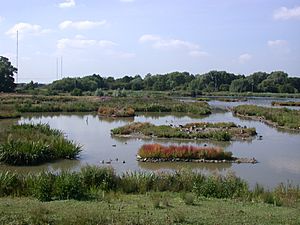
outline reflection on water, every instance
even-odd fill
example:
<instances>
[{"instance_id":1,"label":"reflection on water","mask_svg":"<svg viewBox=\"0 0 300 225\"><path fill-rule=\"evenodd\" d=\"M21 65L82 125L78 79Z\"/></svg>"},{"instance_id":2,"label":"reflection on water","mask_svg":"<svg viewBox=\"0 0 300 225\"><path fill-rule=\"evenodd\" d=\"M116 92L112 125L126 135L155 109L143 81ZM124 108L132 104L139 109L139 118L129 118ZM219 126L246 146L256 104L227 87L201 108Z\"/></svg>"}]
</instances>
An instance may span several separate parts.
<instances>
[{"instance_id":1,"label":"reflection on water","mask_svg":"<svg viewBox=\"0 0 300 225\"><path fill-rule=\"evenodd\" d=\"M134 118L107 118L99 117L95 114L74 113L58 114L54 113L48 114L30 114L16 120L0 120L0 130L14 123L47 123L53 128L62 130L68 138L74 140L84 146L83 150L78 161L63 160L32 167L14 167L1 165L0 169L3 170L7 169L26 173L44 170L59 171L63 169L77 170L84 165L89 164L103 166L112 166L118 174L130 170L154 171L171 170L175 170L188 167L194 170L200 171L204 173L215 173L213 172L225 173L229 171L233 171L239 176L246 180L253 186L256 182L269 187L275 187L278 183L291 180L300 185L300 134L278 130L258 121L246 120L235 117L229 112L220 112L204 117L192 117L181 114L170 115L162 113L154 113L140 114ZM161 139L157 140L147 139L126 138L112 137L110 133L111 129L133 122L149 122L158 125L167 124L171 123L175 125L201 121L212 122L234 122L243 126L254 127L257 129L258 135L262 135L262 140L254 139L250 141L237 141L227 142L184 140L175 140ZM136 161L136 155L139 148L145 143L153 143L156 142L166 145L177 144L202 146L205 144L211 146L219 146L233 153L236 157L254 157L260 162L257 164L210 164L188 163L142 163Z\"/></svg>"},{"instance_id":2,"label":"reflection on water","mask_svg":"<svg viewBox=\"0 0 300 225\"><path fill-rule=\"evenodd\" d=\"M29 166L31 167L25 166L14 166L0 165L0 169L1 171L5 170L9 170L20 174L34 173L43 171L47 171L58 172L67 170L71 171L75 170L79 168L80 162L79 160L60 160L53 162L35 166Z\"/></svg>"}]
</instances>

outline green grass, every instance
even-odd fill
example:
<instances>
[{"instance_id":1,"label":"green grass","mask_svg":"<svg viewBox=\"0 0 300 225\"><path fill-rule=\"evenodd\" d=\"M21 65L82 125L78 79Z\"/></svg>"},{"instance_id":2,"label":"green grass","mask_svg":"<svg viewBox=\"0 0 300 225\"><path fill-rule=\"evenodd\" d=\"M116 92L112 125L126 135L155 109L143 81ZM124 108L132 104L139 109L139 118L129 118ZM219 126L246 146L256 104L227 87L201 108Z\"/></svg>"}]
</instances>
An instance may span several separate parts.
<instances>
[{"instance_id":1,"label":"green grass","mask_svg":"<svg viewBox=\"0 0 300 225\"><path fill-rule=\"evenodd\" d=\"M34 165L43 163L58 159L73 159L77 157L81 150L80 146L71 141L66 139L63 134L59 130L51 129L49 125L45 124L39 124L35 125L31 124L22 124L20 125L14 125L7 129L0 143L0 162L12 165Z\"/></svg>"},{"instance_id":2,"label":"green grass","mask_svg":"<svg viewBox=\"0 0 300 225\"><path fill-rule=\"evenodd\" d=\"M112 168L88 166L77 172L64 171L58 174L58 173L45 172L36 174L19 174L12 172L0 171L0 197L12 196L19 197L33 197L43 201L64 200L68 199L85 200L95 200L103 198L103 193L112 192L127 194L146 194L150 192L162 192L187 193L192 192L198 197L208 197L230 199L235 199L243 201L263 202L279 206L294 206L300 199L300 188L291 183L278 185L274 190L266 190L259 185L253 190L249 189L247 182L238 177L230 173L226 175L214 175L206 176L202 174L188 170L183 170L172 173L127 172L120 175L116 174Z\"/></svg>"},{"instance_id":3,"label":"green grass","mask_svg":"<svg viewBox=\"0 0 300 225\"><path fill-rule=\"evenodd\" d=\"M264 119L264 120L268 121L276 126L284 128L299 130L300 128L300 111L298 110L294 110L286 108L271 108L252 105L239 105L241 106L234 107L233 110L234 113L243 116L247 116Z\"/></svg>"},{"instance_id":4,"label":"green grass","mask_svg":"<svg viewBox=\"0 0 300 225\"><path fill-rule=\"evenodd\" d=\"M124 108L131 108L136 112L181 112L199 115L206 115L211 113L211 110L208 104L204 102L191 103L187 102L183 102L166 96L165 97L147 96L140 92L140 96L132 97L107 97L85 96L78 97L72 96L44 96L36 95L38 96L24 95L0 95L0 109L3 105L12 107L15 110L21 113L30 112L97 112L99 107Z\"/></svg>"},{"instance_id":5,"label":"green grass","mask_svg":"<svg viewBox=\"0 0 300 225\"><path fill-rule=\"evenodd\" d=\"M236 225L259 224L269 225L274 224L286 224L295 225L300 223L300 205L293 207L278 207L262 203L238 202L234 200L225 200L202 198L196 198L192 204L186 204L179 194L175 193L153 193L146 195L125 195L116 193L104 193L103 198L96 201L78 201L72 200L64 201L42 202L28 198L0 198L0 224L30 224L34 225L39 224L64 224L68 225L75 224L87 225L100 224L144 224L203 224L207 225L212 224Z\"/></svg>"},{"instance_id":6,"label":"green grass","mask_svg":"<svg viewBox=\"0 0 300 225\"><path fill-rule=\"evenodd\" d=\"M255 128L241 128L236 125L232 123L195 123L183 125L182 127L173 127L166 125L162 125L158 126L148 123L144 123L136 122L123 126L111 130L111 134L116 135L143 136L148 137L167 138L190 139L208 139L220 141L229 141L235 139L249 138L257 134Z\"/></svg>"}]
</instances>

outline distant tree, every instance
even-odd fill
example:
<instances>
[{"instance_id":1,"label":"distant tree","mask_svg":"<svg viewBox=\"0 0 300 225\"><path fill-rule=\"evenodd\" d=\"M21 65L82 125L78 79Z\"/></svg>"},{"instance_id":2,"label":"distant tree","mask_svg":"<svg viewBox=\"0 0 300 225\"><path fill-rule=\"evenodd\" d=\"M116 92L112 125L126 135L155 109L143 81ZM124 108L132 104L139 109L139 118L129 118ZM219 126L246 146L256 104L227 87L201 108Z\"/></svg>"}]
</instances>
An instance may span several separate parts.
<instances>
[{"instance_id":1,"label":"distant tree","mask_svg":"<svg viewBox=\"0 0 300 225\"><path fill-rule=\"evenodd\" d=\"M133 80L130 81L132 91L133 90L142 90L143 88L143 82L142 78L138 75L136 76L135 76Z\"/></svg>"},{"instance_id":2,"label":"distant tree","mask_svg":"<svg viewBox=\"0 0 300 225\"><path fill-rule=\"evenodd\" d=\"M74 88L71 92L71 95L74 96L82 96L82 90L78 88Z\"/></svg>"},{"instance_id":3,"label":"distant tree","mask_svg":"<svg viewBox=\"0 0 300 225\"><path fill-rule=\"evenodd\" d=\"M24 90L35 90L33 89L38 88L38 83L36 82L30 81L32 82L30 82L24 86Z\"/></svg>"},{"instance_id":4,"label":"distant tree","mask_svg":"<svg viewBox=\"0 0 300 225\"><path fill-rule=\"evenodd\" d=\"M277 93L286 90L288 90L284 88L280 88L281 85L287 84L288 80L288 74L284 72L280 71L274 71L264 80L259 84L258 88L263 92L268 92Z\"/></svg>"},{"instance_id":5,"label":"distant tree","mask_svg":"<svg viewBox=\"0 0 300 225\"><path fill-rule=\"evenodd\" d=\"M14 75L17 71L17 68L13 67L11 63L8 58L1 56L0 57L0 92L13 92L15 89L16 85L14 82Z\"/></svg>"},{"instance_id":6,"label":"distant tree","mask_svg":"<svg viewBox=\"0 0 300 225\"><path fill-rule=\"evenodd\" d=\"M244 92L249 91L251 90L251 86L248 80L249 79L243 78L238 79L233 81L232 82L229 89L231 93L232 92Z\"/></svg>"}]
</instances>

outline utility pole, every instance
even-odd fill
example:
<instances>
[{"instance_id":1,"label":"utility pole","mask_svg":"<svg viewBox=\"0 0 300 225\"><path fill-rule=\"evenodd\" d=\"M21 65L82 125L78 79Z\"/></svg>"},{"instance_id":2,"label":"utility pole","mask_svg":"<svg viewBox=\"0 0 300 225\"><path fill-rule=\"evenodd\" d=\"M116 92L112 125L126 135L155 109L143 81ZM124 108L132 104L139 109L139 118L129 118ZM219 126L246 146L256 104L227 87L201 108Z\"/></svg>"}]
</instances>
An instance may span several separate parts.
<instances>
[{"instance_id":1,"label":"utility pole","mask_svg":"<svg viewBox=\"0 0 300 225\"><path fill-rule=\"evenodd\" d=\"M59 60L60 59L56 58L56 78L58 81L59 73L59 68L58 70L59 66Z\"/></svg>"},{"instance_id":2,"label":"utility pole","mask_svg":"<svg viewBox=\"0 0 300 225\"><path fill-rule=\"evenodd\" d=\"M18 31L17 29L17 36L16 51L16 66L17 70L16 75L16 83L18 83L18 79L19 67L18 62L19 58L18 60L19 56L19 42L18 44L19 40L19 36Z\"/></svg>"},{"instance_id":3,"label":"utility pole","mask_svg":"<svg viewBox=\"0 0 300 225\"><path fill-rule=\"evenodd\" d=\"M61 55L61 72L60 70L61 74L61 78L63 78L63 57Z\"/></svg>"}]
</instances>

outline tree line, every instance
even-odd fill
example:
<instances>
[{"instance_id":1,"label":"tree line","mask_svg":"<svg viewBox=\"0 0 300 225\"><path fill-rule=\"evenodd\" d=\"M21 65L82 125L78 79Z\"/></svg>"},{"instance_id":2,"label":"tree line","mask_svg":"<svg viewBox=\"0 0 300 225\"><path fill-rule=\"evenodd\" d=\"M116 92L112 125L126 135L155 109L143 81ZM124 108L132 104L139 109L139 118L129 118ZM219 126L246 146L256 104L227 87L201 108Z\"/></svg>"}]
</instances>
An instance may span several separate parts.
<instances>
[{"instance_id":1,"label":"tree line","mask_svg":"<svg viewBox=\"0 0 300 225\"><path fill-rule=\"evenodd\" d=\"M207 73L194 75L187 72L175 72L164 74L159 74L153 75L149 73L144 78L139 75L133 76L126 76L119 78L109 77L105 77L95 74L82 77L73 78L69 77L57 80L45 86L50 92L72 92L76 94L87 91L92 92L104 90L140 90L163 91L180 91L203 92L218 92L222 91L237 92L260 92L283 93L300 93L300 78L296 77L289 77L288 74L282 71L275 71L270 73L262 72L256 72L248 76L230 73L223 71L211 71ZM18 71L7 58L0 56L0 92L11 92L15 91L16 85L14 81L14 74ZM22 90L32 90L44 86L32 81L27 84L17 84Z\"/></svg>"},{"instance_id":2,"label":"tree line","mask_svg":"<svg viewBox=\"0 0 300 225\"><path fill-rule=\"evenodd\" d=\"M199 75L194 75L187 72L175 72L164 74L156 74L158 75L147 74L143 79L140 75L132 76L125 76L121 78L108 77L104 77L95 74L79 78L70 78L70 77L55 81L48 86L49 89L64 92L71 92L75 89L78 89L82 91L96 91L97 89L110 90L140 90L163 91L189 91L218 92L222 91L239 92L260 92L283 93L300 93L300 78L296 77L288 77L287 73L280 71L275 71L270 73L262 72L256 72L248 76L242 75L238 75L224 71L211 71L207 73Z\"/></svg>"}]
</instances>

